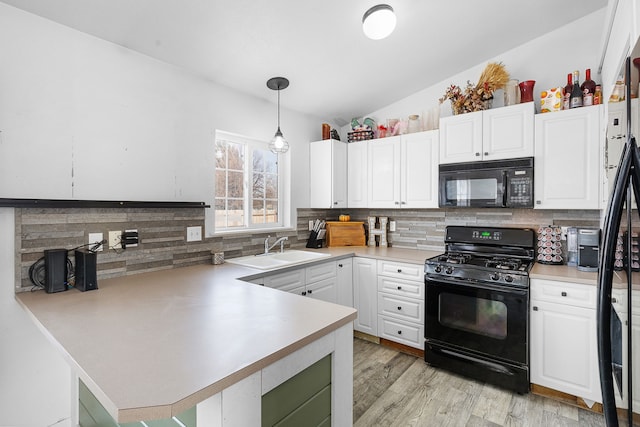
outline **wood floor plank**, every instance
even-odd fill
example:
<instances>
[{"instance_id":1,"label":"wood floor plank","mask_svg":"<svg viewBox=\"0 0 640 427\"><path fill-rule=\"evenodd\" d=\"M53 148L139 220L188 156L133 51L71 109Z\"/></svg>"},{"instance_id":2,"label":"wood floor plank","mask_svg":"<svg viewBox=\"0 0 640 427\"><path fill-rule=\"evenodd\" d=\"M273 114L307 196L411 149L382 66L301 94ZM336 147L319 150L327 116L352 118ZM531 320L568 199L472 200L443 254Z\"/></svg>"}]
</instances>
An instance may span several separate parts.
<instances>
[{"instance_id":1,"label":"wood floor plank","mask_svg":"<svg viewBox=\"0 0 640 427\"><path fill-rule=\"evenodd\" d=\"M475 405L471 414L499 425L504 425L508 412L513 393L498 388L487 384L485 384Z\"/></svg>"},{"instance_id":2,"label":"wood floor plank","mask_svg":"<svg viewBox=\"0 0 640 427\"><path fill-rule=\"evenodd\" d=\"M603 415L534 394L519 395L430 366L421 359L366 341L354 339L354 425L358 427L390 426L442 427L605 427Z\"/></svg>"},{"instance_id":3,"label":"wood floor plank","mask_svg":"<svg viewBox=\"0 0 640 427\"><path fill-rule=\"evenodd\" d=\"M374 359L369 362L362 362L357 376L354 376L354 419L358 418L373 404L380 398L383 394L415 361L414 357L395 352L397 354L386 363Z\"/></svg>"}]
</instances>

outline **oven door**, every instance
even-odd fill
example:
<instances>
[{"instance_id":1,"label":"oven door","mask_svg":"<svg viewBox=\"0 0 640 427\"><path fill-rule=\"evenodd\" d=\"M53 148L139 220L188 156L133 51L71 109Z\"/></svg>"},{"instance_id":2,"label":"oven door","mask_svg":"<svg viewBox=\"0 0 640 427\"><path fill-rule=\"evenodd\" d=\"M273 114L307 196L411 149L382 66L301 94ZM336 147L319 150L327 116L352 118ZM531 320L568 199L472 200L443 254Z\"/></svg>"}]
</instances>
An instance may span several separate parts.
<instances>
[{"instance_id":1,"label":"oven door","mask_svg":"<svg viewBox=\"0 0 640 427\"><path fill-rule=\"evenodd\" d=\"M528 289L515 289L492 285L482 285L461 281L426 278L425 338L427 342L457 350L476 353L482 356L517 364L528 365L527 337L528 333Z\"/></svg>"},{"instance_id":2,"label":"oven door","mask_svg":"<svg viewBox=\"0 0 640 427\"><path fill-rule=\"evenodd\" d=\"M500 169L491 169L465 170L459 167L449 170L452 165L441 165L439 177L439 207L505 207L505 202L506 174Z\"/></svg>"}]
</instances>

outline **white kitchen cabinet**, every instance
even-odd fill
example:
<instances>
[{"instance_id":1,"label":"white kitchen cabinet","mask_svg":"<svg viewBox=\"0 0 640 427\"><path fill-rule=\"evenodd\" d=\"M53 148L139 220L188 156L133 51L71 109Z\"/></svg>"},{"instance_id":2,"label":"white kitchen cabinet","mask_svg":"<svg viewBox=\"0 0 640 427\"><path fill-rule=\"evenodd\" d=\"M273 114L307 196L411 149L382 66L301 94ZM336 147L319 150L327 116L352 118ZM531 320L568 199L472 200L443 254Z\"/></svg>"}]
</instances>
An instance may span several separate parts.
<instances>
[{"instance_id":1,"label":"white kitchen cabinet","mask_svg":"<svg viewBox=\"0 0 640 427\"><path fill-rule=\"evenodd\" d=\"M309 143L310 161L310 165L309 169L310 177L310 208L343 208L347 206L347 144L343 142L335 140L323 140Z\"/></svg>"},{"instance_id":2,"label":"white kitchen cabinet","mask_svg":"<svg viewBox=\"0 0 640 427\"><path fill-rule=\"evenodd\" d=\"M336 303L337 301L337 272L336 261L330 261L325 263L316 264L309 267L302 267L288 271L265 276L262 280L265 286L288 292Z\"/></svg>"},{"instance_id":3,"label":"white kitchen cabinet","mask_svg":"<svg viewBox=\"0 0 640 427\"><path fill-rule=\"evenodd\" d=\"M368 141L368 208L433 208L438 207L438 171L436 161L438 154L439 130L416 133Z\"/></svg>"},{"instance_id":4,"label":"white kitchen cabinet","mask_svg":"<svg viewBox=\"0 0 640 427\"><path fill-rule=\"evenodd\" d=\"M353 260L353 284L354 306L358 311L357 318L354 322L354 330L372 335L376 337L378 333L377 322L377 287L376 260L356 256Z\"/></svg>"},{"instance_id":5,"label":"white kitchen cabinet","mask_svg":"<svg viewBox=\"0 0 640 427\"><path fill-rule=\"evenodd\" d=\"M351 257L336 261L337 266L336 275L337 299L337 303L345 306L354 307L353 296L353 259Z\"/></svg>"},{"instance_id":6,"label":"white kitchen cabinet","mask_svg":"<svg viewBox=\"0 0 640 427\"><path fill-rule=\"evenodd\" d=\"M288 292L291 292L300 287L304 287L305 283L305 272L303 268L265 276L263 280L264 286Z\"/></svg>"},{"instance_id":7,"label":"white kitchen cabinet","mask_svg":"<svg viewBox=\"0 0 640 427\"><path fill-rule=\"evenodd\" d=\"M424 349L424 325L425 307L423 269L421 265L384 260L377 260L378 315L378 335L383 338L419 349Z\"/></svg>"},{"instance_id":8,"label":"white kitchen cabinet","mask_svg":"<svg viewBox=\"0 0 640 427\"><path fill-rule=\"evenodd\" d=\"M593 106L536 115L535 122L534 196L536 209L599 209L601 204L599 196L604 165L601 159L602 155L604 137L601 133L602 106Z\"/></svg>"},{"instance_id":9,"label":"white kitchen cabinet","mask_svg":"<svg viewBox=\"0 0 640 427\"><path fill-rule=\"evenodd\" d=\"M440 120L440 154L439 158L441 164L526 157L534 156L534 120L535 110L534 103L530 102L478 112L445 117Z\"/></svg>"},{"instance_id":10,"label":"white kitchen cabinet","mask_svg":"<svg viewBox=\"0 0 640 427\"><path fill-rule=\"evenodd\" d=\"M596 286L537 279L532 279L530 284L531 294L530 329L530 375L532 383L577 396L592 402L601 402L597 349L596 322Z\"/></svg>"},{"instance_id":11,"label":"white kitchen cabinet","mask_svg":"<svg viewBox=\"0 0 640 427\"><path fill-rule=\"evenodd\" d=\"M482 152L482 112L475 112L445 117L440 119L440 141L439 164L466 162L480 160Z\"/></svg>"},{"instance_id":12,"label":"white kitchen cabinet","mask_svg":"<svg viewBox=\"0 0 640 427\"><path fill-rule=\"evenodd\" d=\"M347 206L350 208L359 208L368 207L368 158L367 154L368 148L368 141L359 141L347 144Z\"/></svg>"}]
</instances>

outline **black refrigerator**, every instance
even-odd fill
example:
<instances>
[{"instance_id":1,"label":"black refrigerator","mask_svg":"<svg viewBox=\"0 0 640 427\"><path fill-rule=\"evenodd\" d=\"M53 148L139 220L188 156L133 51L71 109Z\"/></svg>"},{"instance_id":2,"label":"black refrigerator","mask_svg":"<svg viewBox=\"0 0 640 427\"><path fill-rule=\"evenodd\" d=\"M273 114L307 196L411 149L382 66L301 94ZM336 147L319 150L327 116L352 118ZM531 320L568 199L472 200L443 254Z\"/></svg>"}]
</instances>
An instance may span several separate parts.
<instances>
[{"instance_id":1,"label":"black refrigerator","mask_svg":"<svg viewBox=\"0 0 640 427\"><path fill-rule=\"evenodd\" d=\"M631 132L630 84L631 80L630 58L625 65L626 97L626 123L625 142L608 205L603 225L598 278L597 323L598 350L601 387L605 420L608 427L619 426L640 426L640 377L637 372L640 368L640 360L636 360L634 366L634 345L640 348L640 324L634 326L632 307L632 300L640 298L640 273L636 261L640 255L638 251L638 237L631 224L638 224L640 219L637 201L640 201L640 151ZM636 385L634 394L634 376ZM633 336L637 335L636 344Z\"/></svg>"}]
</instances>

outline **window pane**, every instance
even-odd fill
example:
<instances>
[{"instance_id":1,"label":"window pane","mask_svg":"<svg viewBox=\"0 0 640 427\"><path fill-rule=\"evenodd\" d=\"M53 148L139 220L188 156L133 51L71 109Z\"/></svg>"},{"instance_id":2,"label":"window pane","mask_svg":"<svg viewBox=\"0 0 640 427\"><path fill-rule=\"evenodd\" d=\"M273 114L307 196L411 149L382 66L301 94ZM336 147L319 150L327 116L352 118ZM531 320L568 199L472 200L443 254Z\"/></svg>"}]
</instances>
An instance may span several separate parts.
<instances>
[{"instance_id":1,"label":"window pane","mask_svg":"<svg viewBox=\"0 0 640 427\"><path fill-rule=\"evenodd\" d=\"M243 200L233 200L228 200L227 217L227 227L244 227L244 204Z\"/></svg>"},{"instance_id":2,"label":"window pane","mask_svg":"<svg viewBox=\"0 0 640 427\"><path fill-rule=\"evenodd\" d=\"M276 200L267 200L265 203L265 209L266 223L277 223L278 221L278 201Z\"/></svg>"},{"instance_id":3,"label":"window pane","mask_svg":"<svg viewBox=\"0 0 640 427\"><path fill-rule=\"evenodd\" d=\"M278 197L278 182L277 175L272 175L270 174L265 177L265 197L274 199Z\"/></svg>"},{"instance_id":4,"label":"window pane","mask_svg":"<svg viewBox=\"0 0 640 427\"><path fill-rule=\"evenodd\" d=\"M256 172L264 172L264 151L262 150L253 150L253 171Z\"/></svg>"},{"instance_id":5,"label":"window pane","mask_svg":"<svg viewBox=\"0 0 640 427\"><path fill-rule=\"evenodd\" d=\"M226 174L225 170L216 170L215 181L216 190L215 193L215 197L226 197L227 193L226 192Z\"/></svg>"},{"instance_id":6,"label":"window pane","mask_svg":"<svg viewBox=\"0 0 640 427\"><path fill-rule=\"evenodd\" d=\"M228 184L227 193L228 197L238 198L242 198L244 195L244 175L242 172L228 171Z\"/></svg>"},{"instance_id":7,"label":"window pane","mask_svg":"<svg viewBox=\"0 0 640 427\"><path fill-rule=\"evenodd\" d=\"M244 170L244 152L242 144L232 143L227 143L227 149L228 163L227 168L231 170Z\"/></svg>"},{"instance_id":8,"label":"window pane","mask_svg":"<svg viewBox=\"0 0 640 427\"><path fill-rule=\"evenodd\" d=\"M267 173L272 173L277 174L278 170L277 165L277 156L276 154L269 151L264 151L264 160L265 164L264 171Z\"/></svg>"},{"instance_id":9,"label":"window pane","mask_svg":"<svg viewBox=\"0 0 640 427\"><path fill-rule=\"evenodd\" d=\"M264 174L254 172L253 177L253 190L252 192L253 198L263 198L265 193L265 178Z\"/></svg>"},{"instance_id":10,"label":"window pane","mask_svg":"<svg viewBox=\"0 0 640 427\"><path fill-rule=\"evenodd\" d=\"M226 144L222 141L216 141L215 148L216 168L225 168L226 166Z\"/></svg>"},{"instance_id":11,"label":"window pane","mask_svg":"<svg viewBox=\"0 0 640 427\"><path fill-rule=\"evenodd\" d=\"M226 199L222 199L216 198L215 201L215 224L216 228L221 227L226 227L227 216L226 211Z\"/></svg>"},{"instance_id":12,"label":"window pane","mask_svg":"<svg viewBox=\"0 0 640 427\"><path fill-rule=\"evenodd\" d=\"M264 201L260 199L253 199L252 219L253 224L261 224L265 223Z\"/></svg>"}]
</instances>

